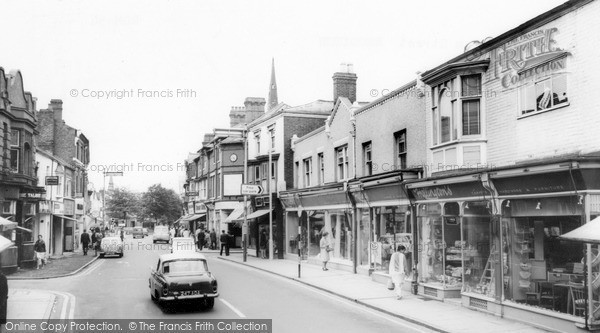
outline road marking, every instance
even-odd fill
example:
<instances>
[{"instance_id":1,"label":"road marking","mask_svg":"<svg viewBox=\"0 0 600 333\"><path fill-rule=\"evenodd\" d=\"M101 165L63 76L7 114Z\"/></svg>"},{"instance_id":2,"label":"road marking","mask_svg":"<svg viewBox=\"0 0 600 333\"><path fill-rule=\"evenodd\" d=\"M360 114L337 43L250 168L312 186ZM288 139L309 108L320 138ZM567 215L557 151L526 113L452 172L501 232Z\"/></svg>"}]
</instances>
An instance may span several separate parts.
<instances>
[{"instance_id":1,"label":"road marking","mask_svg":"<svg viewBox=\"0 0 600 333\"><path fill-rule=\"evenodd\" d=\"M72 294L68 292L50 291L48 291L63 298L63 302L59 320L60 319L62 320L67 319L74 319L74 313L76 305L76 297ZM68 318L67 315L67 309L69 309Z\"/></svg>"},{"instance_id":2,"label":"road marking","mask_svg":"<svg viewBox=\"0 0 600 333\"><path fill-rule=\"evenodd\" d=\"M218 299L222 302L234 312L241 318L246 318L246 316L240 311L228 302L225 300L221 298Z\"/></svg>"},{"instance_id":3,"label":"road marking","mask_svg":"<svg viewBox=\"0 0 600 333\"><path fill-rule=\"evenodd\" d=\"M305 284L300 281L295 280L275 274L251 267L223 260L219 262L227 263L231 265L236 265L249 271L253 271L261 273L283 281L291 282L295 282L295 285L314 293L338 302L342 300L345 305L378 317L398 325L412 329L418 332L428 333L433 331L428 329L423 330L423 327L415 324L405 323L402 319L393 317L390 315L369 309L364 305L357 303L351 301L342 297L317 289L316 288ZM227 305L231 307L228 303L223 300L222 301ZM235 312L234 308L231 309Z\"/></svg>"},{"instance_id":4,"label":"road marking","mask_svg":"<svg viewBox=\"0 0 600 333\"><path fill-rule=\"evenodd\" d=\"M74 275L79 277L82 276L86 276L90 274L104 263L105 261L101 259L97 259L92 265L88 266L88 267L83 273Z\"/></svg>"}]
</instances>

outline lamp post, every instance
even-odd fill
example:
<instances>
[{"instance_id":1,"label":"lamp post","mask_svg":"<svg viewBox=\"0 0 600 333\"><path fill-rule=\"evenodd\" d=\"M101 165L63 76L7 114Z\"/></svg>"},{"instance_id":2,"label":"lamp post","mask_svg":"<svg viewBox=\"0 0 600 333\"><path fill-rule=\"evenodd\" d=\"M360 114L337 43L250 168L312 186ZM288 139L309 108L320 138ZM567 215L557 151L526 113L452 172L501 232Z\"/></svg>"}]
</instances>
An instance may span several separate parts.
<instances>
[{"instance_id":1,"label":"lamp post","mask_svg":"<svg viewBox=\"0 0 600 333\"><path fill-rule=\"evenodd\" d=\"M247 216L248 212L247 201L247 195L243 195L244 201L244 217L242 229L243 254L243 262L247 262L248 233L248 225ZM248 183L248 165L247 132L247 126L243 130L244 150L244 174L243 183Z\"/></svg>"},{"instance_id":2,"label":"lamp post","mask_svg":"<svg viewBox=\"0 0 600 333\"><path fill-rule=\"evenodd\" d=\"M269 210L269 261L274 259L273 229L273 215L272 208L273 210L272 203L272 148L269 148L268 171L268 176Z\"/></svg>"}]
</instances>

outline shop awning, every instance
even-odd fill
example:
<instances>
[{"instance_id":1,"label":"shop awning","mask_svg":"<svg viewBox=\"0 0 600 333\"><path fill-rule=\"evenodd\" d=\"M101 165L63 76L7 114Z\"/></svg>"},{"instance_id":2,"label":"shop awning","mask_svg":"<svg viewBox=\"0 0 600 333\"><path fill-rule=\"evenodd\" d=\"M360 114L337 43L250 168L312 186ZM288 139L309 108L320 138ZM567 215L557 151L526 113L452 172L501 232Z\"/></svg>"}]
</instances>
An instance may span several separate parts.
<instances>
[{"instance_id":1,"label":"shop awning","mask_svg":"<svg viewBox=\"0 0 600 333\"><path fill-rule=\"evenodd\" d=\"M244 212L245 210L243 205L240 205L232 211L232 213L222 222L225 223L230 223L240 219L244 214Z\"/></svg>"},{"instance_id":2,"label":"shop awning","mask_svg":"<svg viewBox=\"0 0 600 333\"><path fill-rule=\"evenodd\" d=\"M0 218L0 230L4 231L5 230L14 229L16 226L17 228L17 223L13 221L11 221L5 218L1 217Z\"/></svg>"},{"instance_id":3,"label":"shop awning","mask_svg":"<svg viewBox=\"0 0 600 333\"><path fill-rule=\"evenodd\" d=\"M75 218L69 217L63 215L57 214L53 214L54 216L64 219L75 221L78 221Z\"/></svg>"},{"instance_id":4,"label":"shop awning","mask_svg":"<svg viewBox=\"0 0 600 333\"><path fill-rule=\"evenodd\" d=\"M247 219L251 219L256 218L263 216L267 214L269 214L270 210L266 209L268 210L258 210L252 213L247 216Z\"/></svg>"},{"instance_id":5,"label":"shop awning","mask_svg":"<svg viewBox=\"0 0 600 333\"><path fill-rule=\"evenodd\" d=\"M180 221L193 221L201 218L205 216L207 214L191 214L186 217L181 219Z\"/></svg>"},{"instance_id":6,"label":"shop awning","mask_svg":"<svg viewBox=\"0 0 600 333\"><path fill-rule=\"evenodd\" d=\"M569 232L559 237L561 239L584 242L589 243L600 244L600 217L597 217L584 225Z\"/></svg>"},{"instance_id":7,"label":"shop awning","mask_svg":"<svg viewBox=\"0 0 600 333\"><path fill-rule=\"evenodd\" d=\"M0 236L0 252L1 252L10 247L14 245L14 243L8 239L2 236Z\"/></svg>"}]
</instances>

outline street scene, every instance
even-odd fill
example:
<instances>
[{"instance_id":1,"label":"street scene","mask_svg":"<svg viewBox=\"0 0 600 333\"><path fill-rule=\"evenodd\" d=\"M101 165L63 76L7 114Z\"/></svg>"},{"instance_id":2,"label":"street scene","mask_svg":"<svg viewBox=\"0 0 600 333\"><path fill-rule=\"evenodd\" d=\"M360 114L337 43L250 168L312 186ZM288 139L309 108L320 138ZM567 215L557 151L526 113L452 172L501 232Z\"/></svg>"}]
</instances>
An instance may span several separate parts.
<instances>
[{"instance_id":1,"label":"street scene","mask_svg":"<svg viewBox=\"0 0 600 333\"><path fill-rule=\"evenodd\" d=\"M500 4L461 0L456 2L398 3L390 0L349 2L227 1L79 2L67 1L36 1L33 10L21 3L6 4L5 27L12 27L0 63L0 332L588 332L600 330L600 104L593 97L600 80L599 0L508 1Z\"/></svg>"}]
</instances>

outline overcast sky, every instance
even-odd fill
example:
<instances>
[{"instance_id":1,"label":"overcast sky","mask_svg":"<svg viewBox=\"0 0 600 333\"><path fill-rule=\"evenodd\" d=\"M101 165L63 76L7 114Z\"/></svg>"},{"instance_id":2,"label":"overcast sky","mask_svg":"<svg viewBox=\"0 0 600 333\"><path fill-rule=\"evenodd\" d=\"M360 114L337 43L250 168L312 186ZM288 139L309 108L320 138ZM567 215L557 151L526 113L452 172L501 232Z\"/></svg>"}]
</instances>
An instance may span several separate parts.
<instances>
[{"instance_id":1,"label":"overcast sky","mask_svg":"<svg viewBox=\"0 0 600 333\"><path fill-rule=\"evenodd\" d=\"M200 148L203 134L215 127L227 127L230 106L242 106L245 97L267 97L270 76L271 58L275 58L279 100L290 105L298 105L318 99L332 100L332 75L342 63L352 63L358 76L357 100L369 101L414 79L416 71L424 71L460 54L468 42L498 35L564 2L560 0L446 1L243 1L4 1L2 7L3 32L0 65L6 70L21 69L26 90L31 91L38 101L38 108L46 108L51 98L63 99L63 119L71 126L83 131L91 143L90 180L98 190L103 187L102 166L124 167L125 177L115 178L115 186L142 192L155 182L181 193L184 176L182 165L189 152L195 152Z\"/></svg>"}]
</instances>

